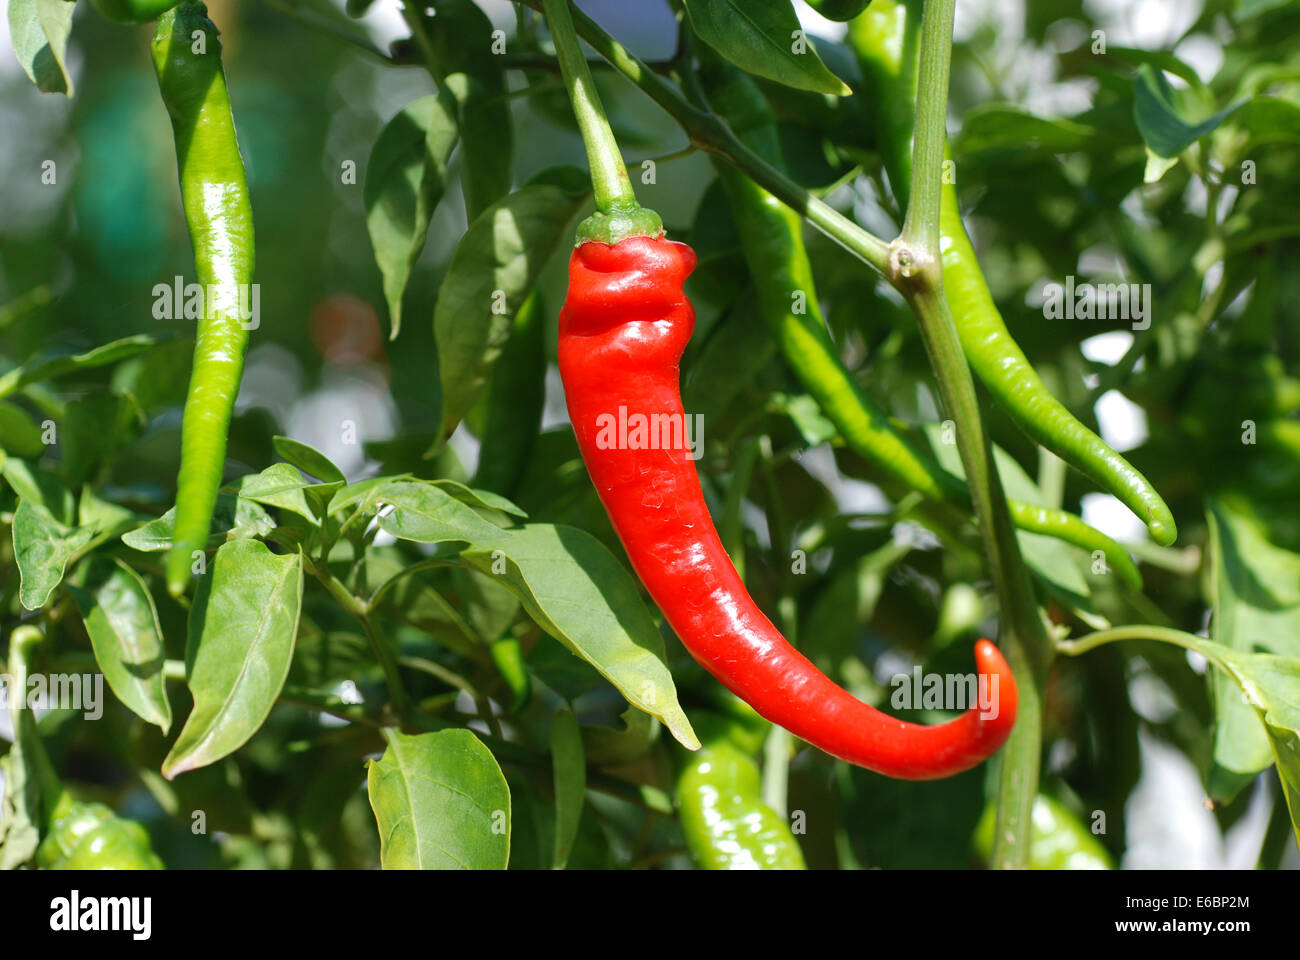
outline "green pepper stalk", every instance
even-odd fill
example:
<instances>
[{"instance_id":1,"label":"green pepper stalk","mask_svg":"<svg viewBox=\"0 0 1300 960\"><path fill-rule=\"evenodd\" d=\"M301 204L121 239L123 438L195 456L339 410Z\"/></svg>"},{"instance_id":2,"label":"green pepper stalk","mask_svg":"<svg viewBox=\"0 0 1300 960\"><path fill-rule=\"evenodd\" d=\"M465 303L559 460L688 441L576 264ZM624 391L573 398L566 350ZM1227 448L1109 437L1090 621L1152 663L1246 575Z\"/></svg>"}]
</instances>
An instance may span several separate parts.
<instances>
[{"instance_id":1,"label":"green pepper stalk","mask_svg":"<svg viewBox=\"0 0 1300 960\"><path fill-rule=\"evenodd\" d=\"M587 63L577 39L568 0L544 0L543 5L566 87L583 139L590 168L597 213L579 225L575 246L591 240L611 245L625 238L638 236L659 237L664 231L659 214L638 204L616 141L606 118Z\"/></svg>"}]
</instances>

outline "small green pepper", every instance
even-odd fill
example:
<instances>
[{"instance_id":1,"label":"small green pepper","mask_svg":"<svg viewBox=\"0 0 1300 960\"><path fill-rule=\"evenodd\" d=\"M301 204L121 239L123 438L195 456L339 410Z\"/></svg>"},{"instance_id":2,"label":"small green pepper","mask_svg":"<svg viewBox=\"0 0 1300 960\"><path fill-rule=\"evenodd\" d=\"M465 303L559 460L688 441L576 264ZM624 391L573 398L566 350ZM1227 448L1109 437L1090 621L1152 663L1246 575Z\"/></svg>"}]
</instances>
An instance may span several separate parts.
<instances>
[{"instance_id":1,"label":"small green pepper","mask_svg":"<svg viewBox=\"0 0 1300 960\"><path fill-rule=\"evenodd\" d=\"M1048 796L1039 793L1034 802L1030 859L1030 868L1034 870L1079 870L1094 869L1109 870L1114 868L1109 852L1085 826L1062 804ZM986 862L990 859L995 832L996 810L994 804L988 804L973 836L973 845L980 858Z\"/></svg>"},{"instance_id":2,"label":"small green pepper","mask_svg":"<svg viewBox=\"0 0 1300 960\"><path fill-rule=\"evenodd\" d=\"M101 803L77 801L65 790L59 795L49 819L49 827L37 851L36 861L39 867L58 870L69 869L164 870L163 863L152 850L148 833L140 824L117 816L112 809Z\"/></svg>"},{"instance_id":3,"label":"small green pepper","mask_svg":"<svg viewBox=\"0 0 1300 960\"><path fill-rule=\"evenodd\" d=\"M806 869L802 852L786 821L762 801L759 769L748 749L755 741L749 726L715 716L706 716L693 723L704 747L691 755L678 776L677 791L679 818L691 857L702 869Z\"/></svg>"}]
</instances>

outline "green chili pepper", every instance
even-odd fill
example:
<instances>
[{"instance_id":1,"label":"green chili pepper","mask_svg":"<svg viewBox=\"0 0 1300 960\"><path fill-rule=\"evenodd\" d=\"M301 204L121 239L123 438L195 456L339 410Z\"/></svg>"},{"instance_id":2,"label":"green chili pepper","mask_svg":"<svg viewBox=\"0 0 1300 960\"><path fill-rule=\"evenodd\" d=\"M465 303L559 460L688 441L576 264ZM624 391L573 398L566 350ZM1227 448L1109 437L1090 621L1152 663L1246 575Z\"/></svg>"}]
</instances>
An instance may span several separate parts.
<instances>
[{"instance_id":1,"label":"green chili pepper","mask_svg":"<svg viewBox=\"0 0 1300 960\"><path fill-rule=\"evenodd\" d=\"M1032 827L1030 857L1030 868L1036 870L1077 870L1096 869L1109 870L1114 868L1110 854L1095 836L1064 806L1047 795L1039 794L1035 800L1032 812ZM980 858L986 862L990 859L994 837L996 817L996 805L988 804L973 835L973 845Z\"/></svg>"},{"instance_id":2,"label":"green chili pepper","mask_svg":"<svg viewBox=\"0 0 1300 960\"><path fill-rule=\"evenodd\" d=\"M751 756L755 741L747 725L712 715L692 720L703 745L701 750L690 755L677 780L677 800L680 823L692 858L702 869L805 869L805 863L799 846L787 823L762 801L759 769Z\"/></svg>"},{"instance_id":3,"label":"green chili pepper","mask_svg":"<svg viewBox=\"0 0 1300 960\"><path fill-rule=\"evenodd\" d=\"M541 308L539 295L534 291L524 301L515 316L510 334L493 369L488 386L483 395L481 422L473 424L481 440L478 465L472 485L512 497L541 427L545 390L545 311Z\"/></svg>"},{"instance_id":4,"label":"green chili pepper","mask_svg":"<svg viewBox=\"0 0 1300 960\"><path fill-rule=\"evenodd\" d=\"M205 313L198 326L192 374L182 422L182 444L173 545L167 559L167 586L175 596L185 591L193 554L205 546L224 467L227 434L242 371L247 335L244 316L253 271L254 249L252 211L222 67L220 35L200 2L186 2L161 16L152 43L152 53L163 101L172 120L182 197L195 256L196 275L205 292Z\"/></svg>"},{"instance_id":5,"label":"green chili pepper","mask_svg":"<svg viewBox=\"0 0 1300 960\"><path fill-rule=\"evenodd\" d=\"M164 870L162 862L152 850L148 833L139 823L116 816L112 809L101 803L87 803L74 800L67 791L62 791L50 819L50 826L37 852L37 866L51 869L77 869Z\"/></svg>"},{"instance_id":6,"label":"green chili pepper","mask_svg":"<svg viewBox=\"0 0 1300 960\"><path fill-rule=\"evenodd\" d=\"M153 21L168 10L176 6L179 0L92 0L92 4L100 14L110 21L125 24L143 24Z\"/></svg>"},{"instance_id":7,"label":"green chili pepper","mask_svg":"<svg viewBox=\"0 0 1300 960\"><path fill-rule=\"evenodd\" d=\"M906 487L934 500L971 510L968 487L898 430L887 414L856 383L839 356L829 336L817 298L811 265L803 240L801 216L731 166L718 161L714 164L729 196L746 260L758 290L760 307L790 368L852 449ZM734 132L754 150L779 169L783 166L773 117L761 92L745 74L706 55L703 65L711 106L726 117ZM1102 552L1120 577L1134 589L1141 589L1142 577L1127 551L1119 544L1065 511L1016 502L1009 503L1014 525L1026 531L1052 536L1087 550Z\"/></svg>"},{"instance_id":8,"label":"green chili pepper","mask_svg":"<svg viewBox=\"0 0 1300 960\"><path fill-rule=\"evenodd\" d=\"M500 639L490 645L490 654L502 677L512 694L510 713L517 713L526 707L532 696L531 681L519 641L513 637L509 636Z\"/></svg>"},{"instance_id":9,"label":"green chili pepper","mask_svg":"<svg viewBox=\"0 0 1300 960\"><path fill-rule=\"evenodd\" d=\"M1143 520L1157 544L1168 545L1176 540L1176 527L1171 511L1145 477L1083 424L1050 394L1008 331L988 289L960 216L954 180L946 176L941 189L940 225L944 288L969 365L1026 434L1115 495ZM893 0L878 0L849 26L848 41L862 64L865 82L862 94L872 104L876 118L876 135L895 194L903 205L910 191L913 110L915 101L919 12Z\"/></svg>"}]
</instances>

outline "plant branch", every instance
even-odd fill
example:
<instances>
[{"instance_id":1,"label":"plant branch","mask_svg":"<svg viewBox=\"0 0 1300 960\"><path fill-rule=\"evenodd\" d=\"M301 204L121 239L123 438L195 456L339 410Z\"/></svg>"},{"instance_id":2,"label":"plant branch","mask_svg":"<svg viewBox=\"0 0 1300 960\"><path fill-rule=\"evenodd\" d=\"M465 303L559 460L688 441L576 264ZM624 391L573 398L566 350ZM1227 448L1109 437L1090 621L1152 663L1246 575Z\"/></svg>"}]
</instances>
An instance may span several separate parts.
<instances>
[{"instance_id":1,"label":"plant branch","mask_svg":"<svg viewBox=\"0 0 1300 960\"><path fill-rule=\"evenodd\" d=\"M1000 758L998 821L993 857L995 867L1027 867L1032 805L1036 795L1041 746L1041 693L1052 651L1038 611L1031 579L1022 561L988 438L983 427L974 385L947 302L942 296L921 285L908 296L938 381L943 407L955 422L957 441L984 543L988 564L1003 613L1004 627L998 641L1018 681L1019 703L1017 722Z\"/></svg>"},{"instance_id":2,"label":"plant branch","mask_svg":"<svg viewBox=\"0 0 1300 960\"><path fill-rule=\"evenodd\" d=\"M902 236L906 245L923 250L938 269L942 170L946 138L946 116L955 0L926 0L922 19L912 163L912 185Z\"/></svg>"},{"instance_id":3,"label":"plant branch","mask_svg":"<svg viewBox=\"0 0 1300 960\"><path fill-rule=\"evenodd\" d=\"M690 104L679 90L633 55L586 14L575 8L571 15L578 35L600 55L674 119L697 148L716 155L739 169L779 200L799 212L811 223L833 240L865 262L883 276L887 275L888 247L883 240L860 227L773 167L742 143L722 119ZM519 0L538 8L540 0Z\"/></svg>"},{"instance_id":4,"label":"plant branch","mask_svg":"<svg viewBox=\"0 0 1300 960\"><path fill-rule=\"evenodd\" d=\"M321 582L340 605L359 621L370 642L373 651L382 669L392 705L398 716L410 723L413 715L411 703L400 676L397 662L373 621L369 605L354 594L323 565L304 555L304 561L309 572Z\"/></svg>"}]
</instances>

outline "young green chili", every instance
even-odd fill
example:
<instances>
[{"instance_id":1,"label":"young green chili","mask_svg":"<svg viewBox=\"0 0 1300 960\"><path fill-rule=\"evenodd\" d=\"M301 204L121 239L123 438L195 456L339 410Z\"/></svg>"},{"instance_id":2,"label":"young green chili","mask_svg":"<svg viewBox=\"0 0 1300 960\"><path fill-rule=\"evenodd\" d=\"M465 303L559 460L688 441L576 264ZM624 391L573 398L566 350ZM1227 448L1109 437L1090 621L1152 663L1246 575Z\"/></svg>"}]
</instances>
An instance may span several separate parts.
<instances>
[{"instance_id":1,"label":"young green chili","mask_svg":"<svg viewBox=\"0 0 1300 960\"><path fill-rule=\"evenodd\" d=\"M1052 396L1009 333L989 291L961 219L954 180L947 176L942 184L940 224L944 289L955 319L963 350L972 368L1025 433L1116 496L1145 522L1155 542L1166 546L1176 540L1176 526L1171 511L1147 479ZM896 0L877 0L850 25L848 40L862 66L866 83L861 93L872 105L876 119L876 136L893 189L903 206L910 191L913 110L915 101L919 12Z\"/></svg>"},{"instance_id":2,"label":"young green chili","mask_svg":"<svg viewBox=\"0 0 1300 960\"><path fill-rule=\"evenodd\" d=\"M712 714L692 719L704 746L687 757L679 773L676 794L679 820L691 857L700 868L715 870L738 869L806 869L802 852L787 822L762 801L759 768L751 756L763 741L744 725Z\"/></svg>"},{"instance_id":3,"label":"young green chili","mask_svg":"<svg viewBox=\"0 0 1300 960\"><path fill-rule=\"evenodd\" d=\"M515 316L510 334L496 363L481 402L481 425L475 424L480 439L479 460L472 485L512 497L525 468L541 426L545 395L545 327L547 315L541 307L539 294L535 290L524 300Z\"/></svg>"},{"instance_id":4,"label":"young green chili","mask_svg":"<svg viewBox=\"0 0 1300 960\"><path fill-rule=\"evenodd\" d=\"M1099 839L1065 806L1047 795L1040 793L1035 800L1032 815L1032 835L1029 865L1031 870L1109 870L1115 868L1111 856ZM986 863L991 862L996 816L996 804L990 803L986 807L972 837L972 844L979 858Z\"/></svg>"},{"instance_id":5,"label":"young green chili","mask_svg":"<svg viewBox=\"0 0 1300 960\"><path fill-rule=\"evenodd\" d=\"M760 307L789 366L854 452L873 463L893 479L933 500L971 510L969 488L898 430L887 415L853 379L832 343L818 302L811 265L804 243L800 216L730 165L715 161L715 167L729 197L748 266L758 290ZM733 130L749 147L779 169L783 166L773 118L761 92L742 72L706 58L705 69L711 106L727 118ZM1012 501L1009 505L1014 524L1022 530L1051 536L1090 551L1101 551L1121 578L1134 589L1141 589L1141 576L1127 551L1120 544L1064 511ZM801 313L793 305L798 296Z\"/></svg>"},{"instance_id":6,"label":"young green chili","mask_svg":"<svg viewBox=\"0 0 1300 960\"><path fill-rule=\"evenodd\" d=\"M228 429L240 380L247 337L245 310L253 270L254 246L252 211L222 67L220 35L201 2L186 2L161 16L151 45L162 98L172 120L183 204L194 251L197 280L204 290L204 314L198 323L193 368L182 422L182 444L173 545L167 559L167 586L175 596L185 591L194 553L204 548L223 472Z\"/></svg>"}]
</instances>

